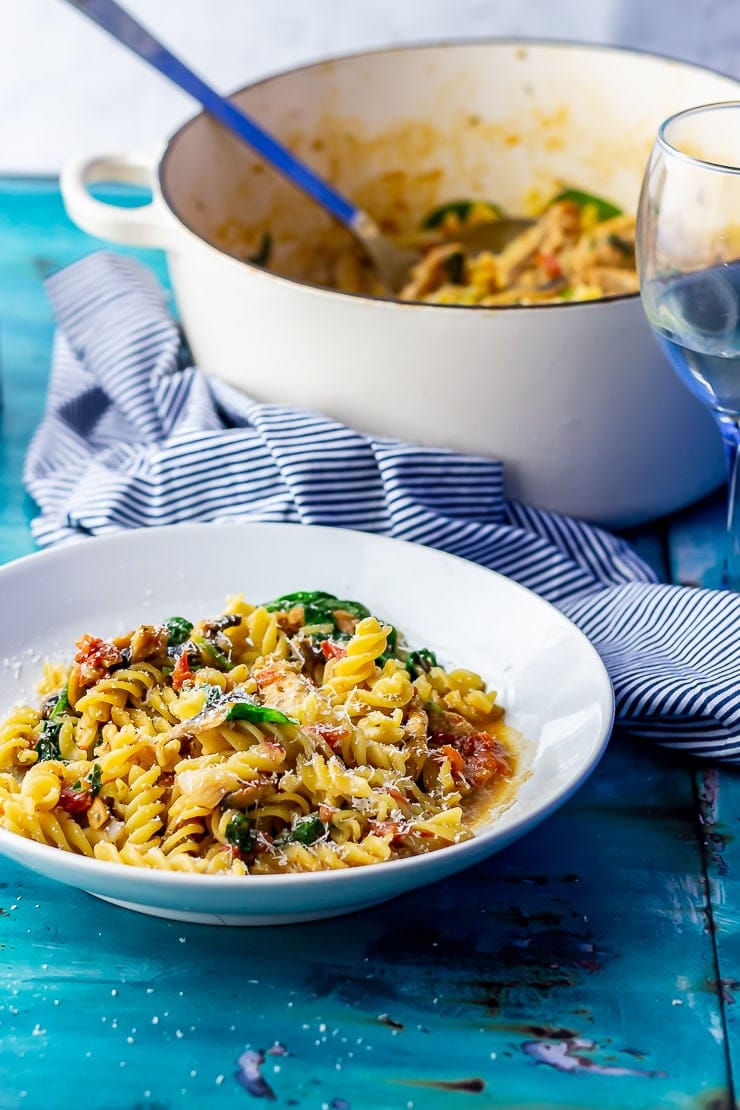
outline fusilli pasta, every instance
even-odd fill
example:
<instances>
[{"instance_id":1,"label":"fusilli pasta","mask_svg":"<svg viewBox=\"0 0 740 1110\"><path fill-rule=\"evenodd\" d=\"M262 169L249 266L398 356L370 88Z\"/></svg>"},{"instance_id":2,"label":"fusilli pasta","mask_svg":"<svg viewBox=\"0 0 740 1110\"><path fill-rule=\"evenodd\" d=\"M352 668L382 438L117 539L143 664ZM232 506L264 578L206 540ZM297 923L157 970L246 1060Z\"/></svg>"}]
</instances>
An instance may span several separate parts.
<instances>
[{"instance_id":1,"label":"fusilli pasta","mask_svg":"<svg viewBox=\"0 0 740 1110\"><path fill-rule=\"evenodd\" d=\"M83 635L71 666L46 665L40 707L17 706L0 726L0 827L60 849L131 866L239 876L362 866L442 848L473 836L476 822L511 790L517 767L517 742L494 695L474 671L443 669L429 650L409 651L392 626L372 616L364 606L318 591L293 594L256 606L232 596L222 616L194 624L179 616L108 641Z\"/></svg>"}]
</instances>

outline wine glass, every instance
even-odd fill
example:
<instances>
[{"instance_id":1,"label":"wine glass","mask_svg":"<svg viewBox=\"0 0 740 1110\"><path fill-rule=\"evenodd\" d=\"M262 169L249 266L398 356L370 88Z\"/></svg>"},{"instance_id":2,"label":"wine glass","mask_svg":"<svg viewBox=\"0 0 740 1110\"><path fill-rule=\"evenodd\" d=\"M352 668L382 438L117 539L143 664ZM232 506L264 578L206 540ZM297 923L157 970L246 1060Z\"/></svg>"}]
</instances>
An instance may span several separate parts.
<instances>
[{"instance_id":1,"label":"wine glass","mask_svg":"<svg viewBox=\"0 0 740 1110\"><path fill-rule=\"evenodd\" d=\"M667 119L659 129L643 180L637 220L637 259L642 301L648 320L677 373L699 399L710 408L722 433L726 450L729 485L726 544L721 585L740 590L740 101L705 105L685 110Z\"/></svg>"}]
</instances>

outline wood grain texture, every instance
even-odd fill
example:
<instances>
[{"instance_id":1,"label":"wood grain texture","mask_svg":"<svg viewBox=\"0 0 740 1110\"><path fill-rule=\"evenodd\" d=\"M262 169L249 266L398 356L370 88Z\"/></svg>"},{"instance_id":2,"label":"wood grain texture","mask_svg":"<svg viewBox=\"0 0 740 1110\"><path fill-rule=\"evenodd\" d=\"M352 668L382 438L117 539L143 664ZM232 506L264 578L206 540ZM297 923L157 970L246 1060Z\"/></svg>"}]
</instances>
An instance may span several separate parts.
<instances>
[{"instance_id":1,"label":"wood grain texture","mask_svg":"<svg viewBox=\"0 0 740 1110\"><path fill-rule=\"evenodd\" d=\"M728 1108L734 1104L733 1062L740 1044L734 999L740 975L737 872L740 861L734 839L740 807L740 775L710 770L616 736L596 773L564 808L519 843L468 872L360 915L293 927L239 930L172 923L129 913L0 861L0 1107L202 1108L274 1104L332 1110L455 1110L459 1107L562 1108ZM53 329L40 277L99 245L70 227L53 181L0 183L0 305L5 403L0 458L0 561L15 558L33 549L28 524L33 512L20 483L24 450L42 409ZM692 534L689 514L669 532L646 531L635 539L660 572L669 551L674 568L686 565ZM716 544L716 532L701 528L701 544ZM162 257L144 256L164 276Z\"/></svg>"},{"instance_id":2,"label":"wood grain texture","mask_svg":"<svg viewBox=\"0 0 740 1110\"><path fill-rule=\"evenodd\" d=\"M616 739L598 771L570 804L521 842L476 868L361 915L301 926L240 931L172 923L133 915L6 865L0 922L3 1051L0 1061L0 1090L27 1090L38 1106L51 1075L62 1105L71 1105L81 1085L100 1107L241 1105L245 1094L236 1077L238 1056L282 1045L288 1055L266 1055L262 1073L282 1105L321 1106L343 1098L354 1108L454 1107L460 1105L564 1107L694 1107L699 1097L726 1088L721 1009L713 985L713 956L697 842L692 775L683 765Z\"/></svg>"}]
</instances>

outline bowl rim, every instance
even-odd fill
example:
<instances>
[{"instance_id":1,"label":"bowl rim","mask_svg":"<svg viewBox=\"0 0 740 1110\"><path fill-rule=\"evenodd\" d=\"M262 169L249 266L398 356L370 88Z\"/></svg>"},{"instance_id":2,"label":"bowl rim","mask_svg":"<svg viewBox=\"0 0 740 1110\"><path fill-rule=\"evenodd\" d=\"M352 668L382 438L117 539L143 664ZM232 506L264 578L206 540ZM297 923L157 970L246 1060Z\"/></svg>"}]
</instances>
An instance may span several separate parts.
<instances>
[{"instance_id":1,"label":"bowl rim","mask_svg":"<svg viewBox=\"0 0 740 1110\"><path fill-rule=\"evenodd\" d=\"M443 311L460 310L493 313L582 308L612 303L636 301L640 296L639 291L589 299L530 304L490 305L439 304L419 301L404 301L384 295L337 290L318 283L277 274L251 261L238 258L204 237L184 218L174 203L165 179L167 168L175 147L194 124L208 113L202 108L182 123L166 141L156 169L158 187L169 212L179 225L201 243L239 266L290 287L297 287L357 301L391 305L402 310L419 309ZM228 99L291 75L308 72L335 62L344 62L375 56L464 47L470 48L492 46L532 48L543 47L637 57L668 63L678 67L729 79L740 88L740 79L731 73L672 55L635 47L581 40L531 37L513 35L434 40L388 45L325 56L309 62L275 71L226 93ZM656 130L656 138L663 123Z\"/></svg>"}]
</instances>

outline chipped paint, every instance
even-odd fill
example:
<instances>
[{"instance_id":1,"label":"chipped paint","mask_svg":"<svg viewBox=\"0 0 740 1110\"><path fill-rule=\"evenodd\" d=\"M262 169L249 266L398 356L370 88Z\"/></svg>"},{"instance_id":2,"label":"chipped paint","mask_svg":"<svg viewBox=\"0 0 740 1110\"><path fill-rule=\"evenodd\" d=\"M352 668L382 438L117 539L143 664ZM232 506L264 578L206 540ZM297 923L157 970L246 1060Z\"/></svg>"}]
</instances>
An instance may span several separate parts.
<instances>
[{"instance_id":1,"label":"chipped paint","mask_svg":"<svg viewBox=\"0 0 740 1110\"><path fill-rule=\"evenodd\" d=\"M276 1100L276 1094L262 1075L262 1068L265 1058L264 1050L251 1050L247 1049L240 1056L237 1061L239 1069L235 1075L238 1081L250 1095L259 1098L265 1098L269 1100Z\"/></svg>"},{"instance_id":2,"label":"chipped paint","mask_svg":"<svg viewBox=\"0 0 740 1110\"><path fill-rule=\"evenodd\" d=\"M715 1012L710 1015L710 1018L708 1030L718 1045L723 1045L725 1040L725 1031L721 1013Z\"/></svg>"},{"instance_id":3,"label":"chipped paint","mask_svg":"<svg viewBox=\"0 0 740 1110\"><path fill-rule=\"evenodd\" d=\"M667 1076L667 1072L636 1069L620 1065L600 1064L577 1052L594 1051L598 1046L592 1041L580 1038L566 1041L527 1041L522 1046L523 1051L537 1062L565 1072L586 1072L596 1075L619 1077L634 1076L649 1078L663 1078Z\"/></svg>"},{"instance_id":4,"label":"chipped paint","mask_svg":"<svg viewBox=\"0 0 740 1110\"><path fill-rule=\"evenodd\" d=\"M718 820L720 793L720 784L719 773L716 768L705 768L697 775L697 787L700 805L700 817L705 825L715 825Z\"/></svg>"}]
</instances>

